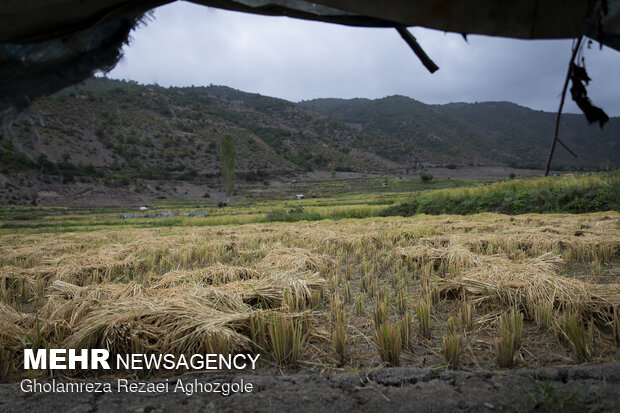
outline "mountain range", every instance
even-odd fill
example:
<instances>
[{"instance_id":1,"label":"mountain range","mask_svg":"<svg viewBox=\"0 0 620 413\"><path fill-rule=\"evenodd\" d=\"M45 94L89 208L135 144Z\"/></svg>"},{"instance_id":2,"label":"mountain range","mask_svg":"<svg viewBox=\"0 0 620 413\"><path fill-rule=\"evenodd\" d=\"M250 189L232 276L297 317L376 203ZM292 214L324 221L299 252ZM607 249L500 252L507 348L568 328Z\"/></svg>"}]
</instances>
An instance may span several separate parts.
<instances>
[{"instance_id":1,"label":"mountain range","mask_svg":"<svg viewBox=\"0 0 620 413\"><path fill-rule=\"evenodd\" d=\"M429 105L404 96L390 96L379 99L318 99L296 103L219 86L169 88L101 78L97 78L35 102L30 109L16 117L3 116L0 140L0 173L7 175L28 172L70 180L80 177L102 180L115 184L135 179L158 180L199 180L219 177L220 140L223 134L232 134L236 141L236 170L240 179L261 180L276 176L293 176L304 171L319 170L394 174L438 166L454 168L476 165L496 165L540 169L546 162L556 115L505 102L457 103ZM561 140L579 155L575 159L559 146L553 164L556 169L599 169L620 166L620 119L613 117L603 130L588 124L582 115L563 114L560 132Z\"/></svg>"}]
</instances>

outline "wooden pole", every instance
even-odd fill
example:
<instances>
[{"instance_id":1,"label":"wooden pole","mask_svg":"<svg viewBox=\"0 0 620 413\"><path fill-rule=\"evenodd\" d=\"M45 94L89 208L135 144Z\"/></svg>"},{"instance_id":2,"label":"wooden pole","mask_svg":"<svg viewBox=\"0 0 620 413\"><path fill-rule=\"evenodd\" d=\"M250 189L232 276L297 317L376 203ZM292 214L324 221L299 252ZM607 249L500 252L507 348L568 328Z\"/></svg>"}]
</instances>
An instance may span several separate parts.
<instances>
[{"instance_id":1,"label":"wooden pole","mask_svg":"<svg viewBox=\"0 0 620 413\"><path fill-rule=\"evenodd\" d=\"M422 63L429 71L431 73L433 73L439 69L439 68L428 56L424 51L415 38L408 30L406 27L396 27L396 29L401 36L407 43Z\"/></svg>"},{"instance_id":2,"label":"wooden pole","mask_svg":"<svg viewBox=\"0 0 620 413\"><path fill-rule=\"evenodd\" d=\"M572 65L575 59L582 42L583 36L578 38L578 39L573 49L569 63L569 65L562 91L560 104L556 118L555 126L554 135L548 159L546 167L545 176L549 174L556 143L559 141L558 135L561 115L564 103L570 77L572 70ZM563 143L559 142L565 147L566 147ZM573 152L569 150L571 153Z\"/></svg>"}]
</instances>

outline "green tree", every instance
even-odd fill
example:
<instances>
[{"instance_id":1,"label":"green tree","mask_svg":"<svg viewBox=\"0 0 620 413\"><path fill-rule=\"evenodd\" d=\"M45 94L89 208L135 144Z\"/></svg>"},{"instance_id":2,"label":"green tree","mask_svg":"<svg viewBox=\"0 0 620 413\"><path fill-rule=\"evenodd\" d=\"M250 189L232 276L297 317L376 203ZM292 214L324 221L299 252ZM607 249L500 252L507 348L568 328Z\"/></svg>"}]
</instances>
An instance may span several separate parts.
<instances>
[{"instance_id":1,"label":"green tree","mask_svg":"<svg viewBox=\"0 0 620 413\"><path fill-rule=\"evenodd\" d=\"M233 136L229 134L222 135L221 144L221 157L222 161L221 166L221 172L223 185L227 195L227 202L230 203L230 196L233 191L234 185L234 174L235 152L235 141Z\"/></svg>"},{"instance_id":2,"label":"green tree","mask_svg":"<svg viewBox=\"0 0 620 413\"><path fill-rule=\"evenodd\" d=\"M433 179L433 175L427 172L421 172L420 175L421 180L425 183L429 182Z\"/></svg>"}]
</instances>

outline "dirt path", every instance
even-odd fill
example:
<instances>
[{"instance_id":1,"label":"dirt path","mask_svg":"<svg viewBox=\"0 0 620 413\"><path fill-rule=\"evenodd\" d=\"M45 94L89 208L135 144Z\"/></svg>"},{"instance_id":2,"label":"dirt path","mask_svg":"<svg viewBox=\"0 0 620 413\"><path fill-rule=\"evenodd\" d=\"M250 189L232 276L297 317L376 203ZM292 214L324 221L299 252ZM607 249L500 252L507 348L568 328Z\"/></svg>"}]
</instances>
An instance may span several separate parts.
<instances>
[{"instance_id":1,"label":"dirt path","mask_svg":"<svg viewBox=\"0 0 620 413\"><path fill-rule=\"evenodd\" d=\"M499 373L450 371L436 372L429 369L409 368L395 368L375 370L369 373L322 376L314 374L298 374L286 376L184 376L169 380L171 392L156 394L126 394L115 392L102 394L82 393L65 394L59 393L47 393L25 394L15 385L0 385L0 412L179 412L281 412L295 411L312 412L425 412L436 411L465 412L518 411L564 412L620 411L620 362L602 365L574 367L562 369L514 370L507 374ZM171 391L179 379L186 384L197 380L204 384L240 382L253 383L253 392L226 396L209 393L196 393L190 396Z\"/></svg>"}]
</instances>

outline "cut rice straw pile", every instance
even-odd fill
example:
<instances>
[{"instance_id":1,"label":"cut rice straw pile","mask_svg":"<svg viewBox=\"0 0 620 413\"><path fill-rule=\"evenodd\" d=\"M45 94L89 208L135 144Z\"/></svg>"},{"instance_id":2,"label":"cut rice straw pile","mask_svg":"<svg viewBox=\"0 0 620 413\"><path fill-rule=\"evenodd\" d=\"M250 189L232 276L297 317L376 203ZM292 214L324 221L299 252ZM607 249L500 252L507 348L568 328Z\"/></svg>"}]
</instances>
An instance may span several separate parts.
<instances>
[{"instance_id":1,"label":"cut rice straw pile","mask_svg":"<svg viewBox=\"0 0 620 413\"><path fill-rule=\"evenodd\" d=\"M311 301L312 291L320 291L326 288L328 282L316 273L281 272L262 277L255 280L248 280L228 283L224 285L216 287L207 287L197 292L206 297L215 297L228 296L235 297L248 304L266 306L270 308L275 308L282 307L286 294L290 294L297 304L297 307L303 309Z\"/></svg>"},{"instance_id":2,"label":"cut rice straw pile","mask_svg":"<svg viewBox=\"0 0 620 413\"><path fill-rule=\"evenodd\" d=\"M249 338L237 331L247 329L252 312L236 313L219 311L213 308L207 300L198 297L175 294L163 299L151 300L143 298L118 300L113 303L102 302L72 326L70 335L61 345L66 348L106 348L115 354L156 351L163 353L186 354L197 353L240 351L249 347Z\"/></svg>"},{"instance_id":3,"label":"cut rice straw pile","mask_svg":"<svg viewBox=\"0 0 620 413\"><path fill-rule=\"evenodd\" d=\"M153 288L169 288L177 285L189 283L204 285L209 285L227 283L233 281L248 280L260 277L260 272L249 268L237 266L226 265L218 263L218 264L201 269L189 270L174 270L169 272L154 280Z\"/></svg>"},{"instance_id":4,"label":"cut rice straw pile","mask_svg":"<svg viewBox=\"0 0 620 413\"><path fill-rule=\"evenodd\" d=\"M335 261L328 256L314 253L307 249L301 248L288 248L277 246L275 248L271 248L267 255L258 264L257 268L260 270L285 269L292 270L309 270L315 272L320 272L323 274L335 266Z\"/></svg>"},{"instance_id":5,"label":"cut rice straw pile","mask_svg":"<svg viewBox=\"0 0 620 413\"><path fill-rule=\"evenodd\" d=\"M488 261L487 265L472 268L463 272L459 278L441 280L441 291L446 294L463 293L477 304L488 304L505 308L517 307L525 310L528 317L533 320L536 306L552 302L555 308L566 310L576 309L594 317L607 318L615 305L620 304L620 284L592 284L564 276L558 274L558 264L563 260L550 252L537 258L520 261L514 261L498 256Z\"/></svg>"},{"instance_id":6,"label":"cut rice straw pile","mask_svg":"<svg viewBox=\"0 0 620 413\"><path fill-rule=\"evenodd\" d=\"M152 351L175 354L205 352L225 353L247 350L252 346L249 336L251 318L272 310L280 310L290 301L296 303L287 316L296 317L300 315L296 310L305 310L314 292L322 291L327 285L327 281L316 273L288 271L217 285L194 283L177 284L164 289L144 287L138 283L120 284L109 283L82 287L61 281L54 281L48 289L46 302L39 312L41 319L41 338L64 348L106 348L115 354ZM12 331L19 327L15 320L19 313L6 305L6 316L13 330L5 330L16 336L23 336L22 331ZM252 271L234 271L219 265L219 270L228 269L230 274L258 275Z\"/></svg>"},{"instance_id":7,"label":"cut rice straw pile","mask_svg":"<svg viewBox=\"0 0 620 413\"><path fill-rule=\"evenodd\" d=\"M481 265L484 259L461 245L455 245L448 248L436 248L424 245L416 245L408 247L399 247L395 248L395 255L402 260L411 264L415 267L420 268L425 264L431 262L437 266L441 265L445 268L453 268L455 269Z\"/></svg>"}]
</instances>

